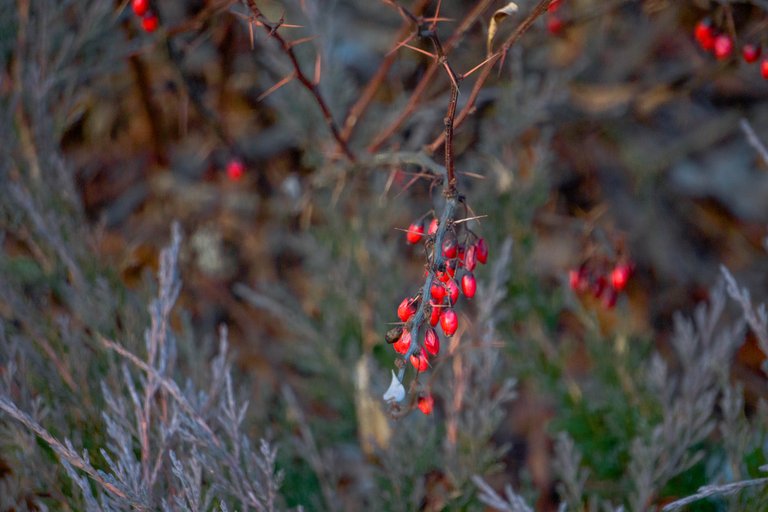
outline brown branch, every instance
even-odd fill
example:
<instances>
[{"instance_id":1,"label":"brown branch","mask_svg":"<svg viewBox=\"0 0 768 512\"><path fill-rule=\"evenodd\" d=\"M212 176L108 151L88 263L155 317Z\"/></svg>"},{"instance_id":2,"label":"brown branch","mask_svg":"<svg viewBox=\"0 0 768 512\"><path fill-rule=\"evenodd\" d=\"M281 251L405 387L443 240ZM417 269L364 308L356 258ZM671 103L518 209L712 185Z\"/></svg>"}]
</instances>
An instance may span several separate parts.
<instances>
[{"instance_id":1,"label":"brown branch","mask_svg":"<svg viewBox=\"0 0 768 512\"><path fill-rule=\"evenodd\" d=\"M397 56L396 52L390 52L386 56L375 73L368 82L357 101L352 106L349 111L343 124L343 128L341 132L341 136L344 141L349 142L357 123L362 117L392 66ZM406 21L398 33L395 40L395 44L399 43L410 31L410 23ZM416 4L413 8L414 13L421 15L431 0L418 0Z\"/></svg>"},{"instance_id":2,"label":"brown branch","mask_svg":"<svg viewBox=\"0 0 768 512\"><path fill-rule=\"evenodd\" d=\"M427 69L419 82L411 94L408 102L399 116L376 136L366 150L370 153L375 153L380 150L384 143L395 134L406 120L414 113L421 98L434 75L442 64L439 62L433 62ZM492 0L479 0L472 9L453 34L443 46L445 55L447 55L456 47L468 29L469 29L492 2Z\"/></svg>"},{"instance_id":3,"label":"brown branch","mask_svg":"<svg viewBox=\"0 0 768 512\"><path fill-rule=\"evenodd\" d=\"M316 102L320 108L325 121L340 149L349 161L355 162L356 158L341 135L337 125L333 118L329 108L326 102L322 96L316 83L306 76L303 72L290 42L286 41L278 31L283 22L283 19L274 24L268 21L257 6L254 0L247 0L247 5L254 17L264 29L270 37L276 41L282 50L288 57L295 71L296 77L299 81L313 96Z\"/></svg>"},{"instance_id":4,"label":"brown branch","mask_svg":"<svg viewBox=\"0 0 768 512\"><path fill-rule=\"evenodd\" d=\"M459 113L455 123L454 128L461 126L468 116L474 112L474 105L480 91L489 77L494 66L500 59L504 57L509 50L545 11L549 5L551 0L540 0L528 16L522 21L518 27L505 41L500 49L490 58L486 60L485 65L473 86L472 90L465 105ZM426 151L431 154L435 152L446 139L446 133L441 133L435 140L426 147Z\"/></svg>"}]
</instances>

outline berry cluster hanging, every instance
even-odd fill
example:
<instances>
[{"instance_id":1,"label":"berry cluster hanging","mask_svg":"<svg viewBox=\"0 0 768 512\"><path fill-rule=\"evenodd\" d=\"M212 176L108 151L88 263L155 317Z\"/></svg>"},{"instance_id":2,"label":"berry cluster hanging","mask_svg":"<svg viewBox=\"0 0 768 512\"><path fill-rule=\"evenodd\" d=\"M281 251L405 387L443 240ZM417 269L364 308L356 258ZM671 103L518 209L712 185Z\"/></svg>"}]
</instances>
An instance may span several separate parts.
<instances>
[{"instance_id":1,"label":"berry cluster hanging","mask_svg":"<svg viewBox=\"0 0 768 512\"><path fill-rule=\"evenodd\" d=\"M441 343L438 324L444 338L450 338L457 332L459 321L455 308L461 294L468 299L474 298L477 288L474 271L478 263L485 264L488 257L488 247L486 241L470 230L465 222L459 223L447 216L445 229L440 229L440 220L432 218L426 229L423 220L414 221L406 232L406 243L413 245L423 242L427 257L424 288L414 296L404 297L397 309L397 316L402 323L387 333L386 340L398 355L397 365L401 370L410 362L418 375L430 369L430 359L439 355ZM431 414L434 401L430 392L419 394L416 406L425 414ZM421 336L421 328L424 323L424 330Z\"/></svg>"},{"instance_id":2,"label":"berry cluster hanging","mask_svg":"<svg viewBox=\"0 0 768 512\"><path fill-rule=\"evenodd\" d=\"M733 57L737 41L741 40L741 56L744 62L748 64L756 63L761 58L763 42L760 38L765 39L765 34L752 34L747 30L741 37L737 37L735 26L731 18L724 19L731 22L716 24L711 17L706 17L697 22L694 28L693 37L701 49L714 55L717 60L726 61ZM763 58L760 64L760 72L762 77L768 81L768 58Z\"/></svg>"}]
</instances>

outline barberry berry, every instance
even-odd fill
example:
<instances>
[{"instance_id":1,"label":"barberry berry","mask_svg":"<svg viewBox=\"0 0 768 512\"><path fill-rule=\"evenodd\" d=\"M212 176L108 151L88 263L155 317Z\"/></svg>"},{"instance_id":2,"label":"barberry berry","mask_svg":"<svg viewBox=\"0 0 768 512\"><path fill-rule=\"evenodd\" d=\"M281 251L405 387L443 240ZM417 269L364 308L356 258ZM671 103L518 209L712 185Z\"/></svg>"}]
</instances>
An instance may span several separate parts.
<instances>
[{"instance_id":1,"label":"barberry berry","mask_svg":"<svg viewBox=\"0 0 768 512\"><path fill-rule=\"evenodd\" d=\"M144 16L149 9L150 5L149 4L149 0L132 0L132 9L135 15L140 16Z\"/></svg>"},{"instance_id":2,"label":"barberry berry","mask_svg":"<svg viewBox=\"0 0 768 512\"><path fill-rule=\"evenodd\" d=\"M410 346L411 342L411 335L410 331L406 330L402 332L401 338L392 345L395 351L400 354L406 354Z\"/></svg>"},{"instance_id":3,"label":"barberry berry","mask_svg":"<svg viewBox=\"0 0 768 512\"><path fill-rule=\"evenodd\" d=\"M716 58L720 60L727 59L731 54L733 50L734 45L733 41L730 36L725 34L721 34L715 37L713 52Z\"/></svg>"},{"instance_id":4,"label":"barberry berry","mask_svg":"<svg viewBox=\"0 0 768 512\"><path fill-rule=\"evenodd\" d=\"M572 290L579 292L583 291L584 286L584 282L582 273L580 270L572 269L569 272L569 284Z\"/></svg>"},{"instance_id":5,"label":"barberry berry","mask_svg":"<svg viewBox=\"0 0 768 512\"><path fill-rule=\"evenodd\" d=\"M424 231L423 225L419 222L420 223L413 223L410 225L406 234L406 239L409 244L416 244L422 239Z\"/></svg>"},{"instance_id":6,"label":"barberry berry","mask_svg":"<svg viewBox=\"0 0 768 512\"><path fill-rule=\"evenodd\" d=\"M420 396L417 401L417 406L423 414L428 415L432 414L434 404L434 400L431 394L427 394L426 396Z\"/></svg>"},{"instance_id":7,"label":"barberry berry","mask_svg":"<svg viewBox=\"0 0 768 512\"><path fill-rule=\"evenodd\" d=\"M462 293L468 298L474 297L476 290L476 280L472 272L468 272L463 275L461 281L461 285Z\"/></svg>"},{"instance_id":8,"label":"barberry berry","mask_svg":"<svg viewBox=\"0 0 768 512\"><path fill-rule=\"evenodd\" d=\"M479 238L475 244L477 261L484 265L487 261L488 255L488 246L483 238Z\"/></svg>"},{"instance_id":9,"label":"barberry berry","mask_svg":"<svg viewBox=\"0 0 768 512\"><path fill-rule=\"evenodd\" d=\"M415 300L407 296L400 304L397 310L397 314L401 321L406 322L416 313L416 307Z\"/></svg>"},{"instance_id":10,"label":"barberry berry","mask_svg":"<svg viewBox=\"0 0 768 512\"><path fill-rule=\"evenodd\" d=\"M444 257L448 259L452 259L456 257L458 253L458 248L456 240L452 238L444 240L442 248Z\"/></svg>"},{"instance_id":11,"label":"barberry berry","mask_svg":"<svg viewBox=\"0 0 768 512\"><path fill-rule=\"evenodd\" d=\"M441 307L437 303L430 301L431 308L429 324L434 327L438 324L441 313Z\"/></svg>"},{"instance_id":12,"label":"barberry berry","mask_svg":"<svg viewBox=\"0 0 768 512\"><path fill-rule=\"evenodd\" d=\"M149 33L153 32L157 29L159 24L159 20L157 16L151 11L147 11L142 19L142 27L145 31Z\"/></svg>"},{"instance_id":13,"label":"barberry berry","mask_svg":"<svg viewBox=\"0 0 768 512\"><path fill-rule=\"evenodd\" d=\"M617 292L621 292L626 286L628 282L631 272L630 266L624 263L620 263L612 271L610 276L612 288Z\"/></svg>"},{"instance_id":14,"label":"barberry berry","mask_svg":"<svg viewBox=\"0 0 768 512\"><path fill-rule=\"evenodd\" d=\"M433 283L430 290L430 293L437 303L442 303L443 300L446 294L446 289L442 284L438 283Z\"/></svg>"},{"instance_id":15,"label":"barberry berry","mask_svg":"<svg viewBox=\"0 0 768 512\"><path fill-rule=\"evenodd\" d=\"M436 356L439 352L440 347L439 342L439 338L436 332L433 328L428 328L425 334L424 347L429 354Z\"/></svg>"},{"instance_id":16,"label":"barberry berry","mask_svg":"<svg viewBox=\"0 0 768 512\"><path fill-rule=\"evenodd\" d=\"M761 74L764 79L768 80L768 59L764 59L761 63Z\"/></svg>"},{"instance_id":17,"label":"barberry berry","mask_svg":"<svg viewBox=\"0 0 768 512\"><path fill-rule=\"evenodd\" d=\"M711 22L707 17L697 23L694 30L694 37L704 51L710 51L714 50L716 34Z\"/></svg>"},{"instance_id":18,"label":"barberry berry","mask_svg":"<svg viewBox=\"0 0 768 512\"><path fill-rule=\"evenodd\" d=\"M745 62L749 63L753 63L757 61L761 54L761 48L759 45L751 44L745 44L742 48L742 56Z\"/></svg>"},{"instance_id":19,"label":"barberry berry","mask_svg":"<svg viewBox=\"0 0 768 512\"><path fill-rule=\"evenodd\" d=\"M550 14L547 19L547 29L550 34L555 35L560 35L562 32L565 24L559 15L554 14Z\"/></svg>"},{"instance_id":20,"label":"barberry berry","mask_svg":"<svg viewBox=\"0 0 768 512\"><path fill-rule=\"evenodd\" d=\"M226 168L226 173L229 180L235 182L240 180L243 176L245 171L245 167L242 161L236 158L229 161Z\"/></svg>"},{"instance_id":21,"label":"barberry berry","mask_svg":"<svg viewBox=\"0 0 768 512\"><path fill-rule=\"evenodd\" d=\"M467 248L463 263L463 265L466 270L471 272L475 269L477 262L476 249L474 245Z\"/></svg>"},{"instance_id":22,"label":"barberry berry","mask_svg":"<svg viewBox=\"0 0 768 512\"><path fill-rule=\"evenodd\" d=\"M416 368L417 372L421 373L427 370L429 366L428 360L426 354L422 351L417 355L413 353L410 357L410 361L412 365Z\"/></svg>"},{"instance_id":23,"label":"barberry berry","mask_svg":"<svg viewBox=\"0 0 768 512\"><path fill-rule=\"evenodd\" d=\"M440 314L440 324L442 329L446 336L451 337L456 331L458 327L458 317L453 309L447 308Z\"/></svg>"},{"instance_id":24,"label":"barberry berry","mask_svg":"<svg viewBox=\"0 0 768 512\"><path fill-rule=\"evenodd\" d=\"M438 228L438 219L434 218L433 218L429 225L428 230L428 235L433 235L437 232Z\"/></svg>"},{"instance_id":25,"label":"barberry berry","mask_svg":"<svg viewBox=\"0 0 768 512\"><path fill-rule=\"evenodd\" d=\"M459 288L457 284L453 279L449 279L446 284L448 295L450 301L450 305L454 305L457 301L459 296Z\"/></svg>"}]
</instances>

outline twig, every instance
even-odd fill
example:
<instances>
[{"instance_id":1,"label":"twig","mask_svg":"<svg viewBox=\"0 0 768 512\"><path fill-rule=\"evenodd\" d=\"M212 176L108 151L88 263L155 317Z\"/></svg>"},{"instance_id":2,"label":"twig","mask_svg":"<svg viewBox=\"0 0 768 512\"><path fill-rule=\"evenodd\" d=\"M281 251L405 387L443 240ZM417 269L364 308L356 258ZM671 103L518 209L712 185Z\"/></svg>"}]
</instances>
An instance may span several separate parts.
<instances>
[{"instance_id":1,"label":"twig","mask_svg":"<svg viewBox=\"0 0 768 512\"><path fill-rule=\"evenodd\" d=\"M393 136L402 125L415 111L416 107L430 82L436 72L441 65L441 62L433 62L426 70L424 74L412 93L406 105L400 115L377 135L367 149L368 153L374 153L378 152L387 140ZM491 0L479 0L474 7L452 35L443 46L443 51L446 56L454 49L467 31L492 2Z\"/></svg>"},{"instance_id":2,"label":"twig","mask_svg":"<svg viewBox=\"0 0 768 512\"><path fill-rule=\"evenodd\" d=\"M509 50L533 24L537 18L543 14L549 5L551 0L540 0L528 16L522 21L518 27L505 41L500 49L484 62L484 67L473 86L466 103L459 113L456 119L454 128L459 127L474 110L474 104L482 88L489 77L494 66L498 61L504 57ZM441 133L433 142L428 145L426 151L433 154L446 140L446 133Z\"/></svg>"},{"instance_id":3,"label":"twig","mask_svg":"<svg viewBox=\"0 0 768 512\"><path fill-rule=\"evenodd\" d=\"M740 119L740 125L743 132L744 132L748 142L757 152L761 157L764 163L768 164L768 150L766 147L758 137L748 120L745 118Z\"/></svg>"},{"instance_id":4,"label":"twig","mask_svg":"<svg viewBox=\"0 0 768 512\"><path fill-rule=\"evenodd\" d=\"M350 109L343 124L343 128L341 132L341 137L344 141L349 142L357 123L362 117L391 68L397 56L396 52L390 52L386 56L375 73L371 78L365 87L360 96ZM413 8L413 12L420 15L431 1L429 0L418 0L416 4ZM409 33L410 23L406 22L396 36L396 44Z\"/></svg>"},{"instance_id":5,"label":"twig","mask_svg":"<svg viewBox=\"0 0 768 512\"><path fill-rule=\"evenodd\" d=\"M339 147L347 159L352 162L356 162L356 158L348 146L346 141L341 136L340 132L327 104L320 92L318 85L305 75L301 68L291 43L284 39L278 30L283 23L282 19L275 23L270 23L257 6L254 0L247 0L246 4L254 17L264 29L270 37L278 43L281 49L288 57L294 69L296 77L299 81L313 96L316 102L320 108L324 119Z\"/></svg>"}]
</instances>

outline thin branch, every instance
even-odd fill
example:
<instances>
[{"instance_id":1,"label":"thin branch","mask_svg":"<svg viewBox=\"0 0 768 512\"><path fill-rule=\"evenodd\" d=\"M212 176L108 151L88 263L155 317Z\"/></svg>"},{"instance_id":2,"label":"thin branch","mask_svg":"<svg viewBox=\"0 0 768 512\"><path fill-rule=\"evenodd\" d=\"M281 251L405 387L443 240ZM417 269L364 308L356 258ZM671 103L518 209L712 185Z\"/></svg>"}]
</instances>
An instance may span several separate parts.
<instances>
[{"instance_id":1,"label":"thin branch","mask_svg":"<svg viewBox=\"0 0 768 512\"><path fill-rule=\"evenodd\" d=\"M743 132L744 132L748 142L756 151L761 157L764 163L768 165L768 150L756 134L750 123L745 117L740 120L740 125Z\"/></svg>"},{"instance_id":2,"label":"thin branch","mask_svg":"<svg viewBox=\"0 0 768 512\"><path fill-rule=\"evenodd\" d=\"M396 52L390 52L385 57L376 72L370 80L355 103L350 109L343 124L343 128L341 132L341 136L343 140L349 142L357 123L362 117L388 73L394 63L396 56ZM410 23L406 21L394 40L398 42L408 35L410 31ZM413 12L420 15L431 0L418 0L416 4L413 8Z\"/></svg>"},{"instance_id":3,"label":"thin branch","mask_svg":"<svg viewBox=\"0 0 768 512\"><path fill-rule=\"evenodd\" d=\"M437 70L441 66L441 62L433 62L426 70L423 76L411 94L408 102L399 116L376 136L366 150L370 153L376 153L399 129L403 124L415 111L418 104ZM453 34L443 46L446 57L456 47L465 34L492 2L492 0L479 0Z\"/></svg>"},{"instance_id":4,"label":"thin branch","mask_svg":"<svg viewBox=\"0 0 768 512\"><path fill-rule=\"evenodd\" d=\"M349 161L355 162L356 158L348 146L346 140L342 138L340 132L336 123L325 100L321 94L318 85L313 80L306 76L301 68L291 43L284 39L278 30L282 24L282 19L275 23L270 23L257 6L255 0L247 0L247 5L253 16L264 29L270 38L274 39L278 44L283 52L287 55L295 72L296 78L313 96L316 102L320 108L324 119L339 147L342 152Z\"/></svg>"},{"instance_id":5,"label":"thin branch","mask_svg":"<svg viewBox=\"0 0 768 512\"><path fill-rule=\"evenodd\" d=\"M459 127L474 110L475 102L482 88L489 77L494 66L499 60L503 58L510 49L545 11L549 5L551 0L540 0L528 16L522 21L518 27L505 41L499 50L486 60L485 65L475 83L465 105L459 113L456 119L454 128ZM444 143L446 134L442 133L431 143L427 147L427 153L433 153ZM474 67L470 73L475 71Z\"/></svg>"}]
</instances>

